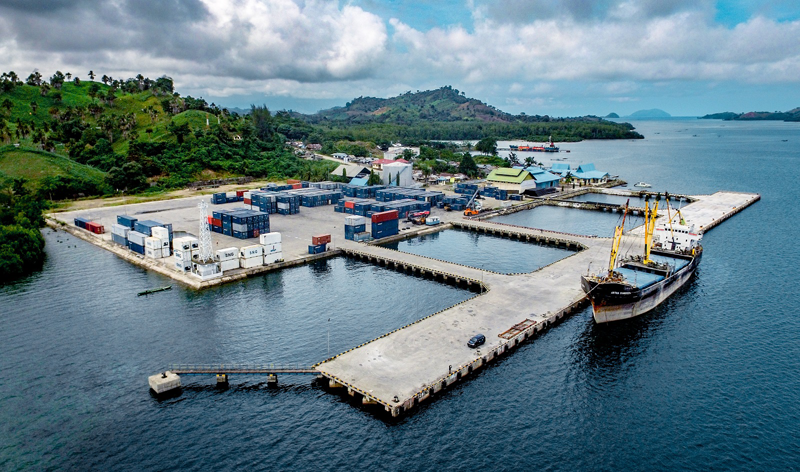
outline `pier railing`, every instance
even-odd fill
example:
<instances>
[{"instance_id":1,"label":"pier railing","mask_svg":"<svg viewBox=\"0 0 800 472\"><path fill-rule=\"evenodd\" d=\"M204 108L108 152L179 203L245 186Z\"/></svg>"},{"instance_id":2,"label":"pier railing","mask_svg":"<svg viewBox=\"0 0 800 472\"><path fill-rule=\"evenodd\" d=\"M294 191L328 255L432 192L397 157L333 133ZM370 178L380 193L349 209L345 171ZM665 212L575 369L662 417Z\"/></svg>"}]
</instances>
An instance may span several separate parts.
<instances>
[{"instance_id":1,"label":"pier railing","mask_svg":"<svg viewBox=\"0 0 800 472\"><path fill-rule=\"evenodd\" d=\"M182 375L187 374L284 374L314 374L319 373L309 365L297 363L298 364L173 364L169 366L168 370L176 374Z\"/></svg>"}]
</instances>

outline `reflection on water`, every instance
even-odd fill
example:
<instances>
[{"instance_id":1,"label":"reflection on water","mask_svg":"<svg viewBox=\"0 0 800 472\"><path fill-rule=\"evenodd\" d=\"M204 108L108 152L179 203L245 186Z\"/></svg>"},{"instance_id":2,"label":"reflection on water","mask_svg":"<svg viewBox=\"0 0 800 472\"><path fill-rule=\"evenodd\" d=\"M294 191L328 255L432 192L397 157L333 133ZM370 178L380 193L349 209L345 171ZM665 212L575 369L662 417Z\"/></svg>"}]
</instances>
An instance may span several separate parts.
<instances>
[{"instance_id":1,"label":"reflection on water","mask_svg":"<svg viewBox=\"0 0 800 472\"><path fill-rule=\"evenodd\" d=\"M534 208L492 218L492 222L502 223L539 229L583 235L593 235L603 237L612 237L615 226L621 224L622 212L617 213L543 205ZM626 231L634 228L643 224L643 217L629 214L625 223Z\"/></svg>"}]
</instances>

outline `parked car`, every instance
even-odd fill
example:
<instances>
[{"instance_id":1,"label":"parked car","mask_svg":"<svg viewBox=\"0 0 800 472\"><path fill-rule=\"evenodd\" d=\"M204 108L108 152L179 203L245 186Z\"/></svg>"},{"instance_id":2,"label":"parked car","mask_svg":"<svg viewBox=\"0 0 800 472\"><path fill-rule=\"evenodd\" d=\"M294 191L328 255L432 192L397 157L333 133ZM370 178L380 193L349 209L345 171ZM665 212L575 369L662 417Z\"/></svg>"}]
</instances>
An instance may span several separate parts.
<instances>
[{"instance_id":1,"label":"parked car","mask_svg":"<svg viewBox=\"0 0 800 472\"><path fill-rule=\"evenodd\" d=\"M486 339L484 335L482 334L477 334L470 339L467 344L469 348L476 348L484 344Z\"/></svg>"}]
</instances>

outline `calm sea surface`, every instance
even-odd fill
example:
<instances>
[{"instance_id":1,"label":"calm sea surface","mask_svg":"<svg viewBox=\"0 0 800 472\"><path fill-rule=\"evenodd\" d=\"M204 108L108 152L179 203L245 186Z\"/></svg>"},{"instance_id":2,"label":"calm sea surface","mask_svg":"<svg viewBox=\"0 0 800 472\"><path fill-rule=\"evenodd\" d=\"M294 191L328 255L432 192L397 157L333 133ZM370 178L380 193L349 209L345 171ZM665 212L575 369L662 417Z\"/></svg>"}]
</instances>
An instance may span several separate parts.
<instances>
[{"instance_id":1,"label":"calm sea surface","mask_svg":"<svg viewBox=\"0 0 800 472\"><path fill-rule=\"evenodd\" d=\"M525 243L505 238L459 230L446 230L384 245L384 247L401 251L456 263L477 268L506 274L531 272L571 255L572 251L530 243Z\"/></svg>"},{"instance_id":2,"label":"calm sea surface","mask_svg":"<svg viewBox=\"0 0 800 472\"><path fill-rule=\"evenodd\" d=\"M630 182L647 181L657 190L692 194L728 190L762 193L763 200L705 235L703 263L689 285L648 316L612 326L595 326L587 309L408 417L394 422L351 405L343 397L327 394L304 377L282 377L278 388L268 388L261 377L232 377L229 390L217 390L211 377L184 378L185 387L178 397L159 400L148 394L146 378L172 362L315 362L467 298L471 293L353 261L339 260L294 269L198 293L181 288L140 299L136 292L170 282L65 234L47 231L48 258L44 271L0 291L0 470L33 469L108 470L228 469L291 470L460 470L464 468L491 470L790 470L800 465L800 329L795 211L799 195L796 172L800 165L800 124L746 123L692 120L634 122L646 140L564 144L570 164L590 163Z\"/></svg>"}]
</instances>

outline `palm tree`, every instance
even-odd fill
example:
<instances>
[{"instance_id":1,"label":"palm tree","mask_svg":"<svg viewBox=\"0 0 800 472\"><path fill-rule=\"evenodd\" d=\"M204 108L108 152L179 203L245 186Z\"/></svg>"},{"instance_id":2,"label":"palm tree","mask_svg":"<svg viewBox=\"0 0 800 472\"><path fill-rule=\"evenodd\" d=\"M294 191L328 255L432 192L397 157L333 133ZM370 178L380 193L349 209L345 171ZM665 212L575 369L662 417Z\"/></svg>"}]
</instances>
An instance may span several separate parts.
<instances>
[{"instance_id":1,"label":"palm tree","mask_svg":"<svg viewBox=\"0 0 800 472\"><path fill-rule=\"evenodd\" d=\"M65 75L67 81L70 81L72 77L72 74L69 72L68 71Z\"/></svg>"},{"instance_id":2,"label":"palm tree","mask_svg":"<svg viewBox=\"0 0 800 472\"><path fill-rule=\"evenodd\" d=\"M95 74L91 69L88 74L89 77L91 81L94 81L95 75Z\"/></svg>"}]
</instances>

